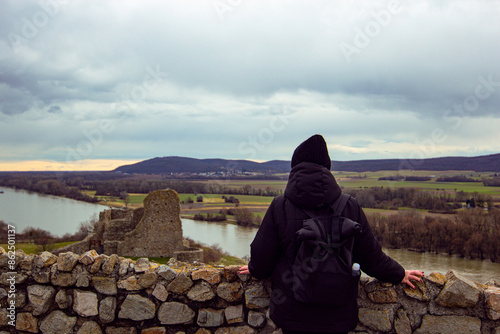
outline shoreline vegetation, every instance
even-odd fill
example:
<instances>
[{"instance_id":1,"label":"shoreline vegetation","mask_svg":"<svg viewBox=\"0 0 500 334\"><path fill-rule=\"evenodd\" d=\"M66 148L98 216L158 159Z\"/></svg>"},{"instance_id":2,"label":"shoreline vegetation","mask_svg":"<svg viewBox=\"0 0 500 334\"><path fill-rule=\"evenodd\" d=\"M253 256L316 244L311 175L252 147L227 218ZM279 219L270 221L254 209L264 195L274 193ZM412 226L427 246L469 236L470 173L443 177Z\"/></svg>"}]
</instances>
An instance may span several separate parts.
<instances>
[{"instance_id":1,"label":"shoreline vegetation","mask_svg":"<svg viewBox=\"0 0 500 334\"><path fill-rule=\"evenodd\" d=\"M384 248L401 248L421 252L441 253L476 259L489 259L495 262L500 261L500 179L496 173L479 173L467 171L407 171L354 172L332 172L344 191L357 199L364 209L375 233ZM171 179L157 175L127 175L109 172L68 173L0 173L0 186L71 198L112 207L140 207L149 192L159 189L171 188L179 193L181 204L181 218L234 224L258 228L267 209L274 197L283 193L286 183L284 178L267 179L243 178L221 180ZM80 236L92 227L81 227Z\"/></svg>"}]
</instances>

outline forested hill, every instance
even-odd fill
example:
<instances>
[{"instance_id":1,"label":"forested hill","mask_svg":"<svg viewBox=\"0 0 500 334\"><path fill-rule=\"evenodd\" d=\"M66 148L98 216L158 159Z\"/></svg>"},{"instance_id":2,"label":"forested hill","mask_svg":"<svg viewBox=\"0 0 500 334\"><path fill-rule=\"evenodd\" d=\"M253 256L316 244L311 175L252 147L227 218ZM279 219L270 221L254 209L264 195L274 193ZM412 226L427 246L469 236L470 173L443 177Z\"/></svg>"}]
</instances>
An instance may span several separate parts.
<instances>
[{"instance_id":1,"label":"forested hill","mask_svg":"<svg viewBox=\"0 0 500 334\"><path fill-rule=\"evenodd\" d=\"M290 161L276 160L260 163L247 160L201 159L181 157L162 157L147 160L134 164L118 167L115 171L126 173L149 174L194 173L205 173L237 171L242 172L271 174L278 173L286 173L290 171ZM500 154L472 157L447 157L409 160L395 159L364 160L352 161L332 161L332 171L348 171L359 172L408 169L413 170L431 170L435 171L448 170L463 170L481 172L500 172Z\"/></svg>"}]
</instances>

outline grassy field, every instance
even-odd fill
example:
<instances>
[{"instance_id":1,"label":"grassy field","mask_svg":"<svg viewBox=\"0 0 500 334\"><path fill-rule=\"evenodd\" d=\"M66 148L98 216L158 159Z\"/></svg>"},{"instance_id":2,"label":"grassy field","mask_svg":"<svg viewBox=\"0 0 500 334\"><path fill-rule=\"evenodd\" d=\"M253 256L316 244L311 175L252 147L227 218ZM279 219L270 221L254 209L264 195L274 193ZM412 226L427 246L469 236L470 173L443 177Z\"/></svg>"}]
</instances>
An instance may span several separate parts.
<instances>
[{"instance_id":1,"label":"grassy field","mask_svg":"<svg viewBox=\"0 0 500 334\"><path fill-rule=\"evenodd\" d=\"M16 250L22 250L27 254L38 254L42 252L43 251L43 247L41 245L37 245L32 243L16 243L15 246ZM63 242L45 245L47 250L52 250L66 246L77 242L75 241L73 242ZM4 250L7 250L8 245L6 244L0 244L0 247L4 248Z\"/></svg>"},{"instance_id":2,"label":"grassy field","mask_svg":"<svg viewBox=\"0 0 500 334\"><path fill-rule=\"evenodd\" d=\"M480 181L482 177L489 177L491 173L478 173L470 171L410 171L404 170L402 171L385 171L361 173L347 172L335 172L333 173L336 178L339 185L345 189L351 188L378 187L393 187L398 188L402 187L411 188L417 188L427 190L438 190L461 191L472 193L476 192L480 194L490 195L500 202L500 187L486 187ZM429 181L400 181L378 180L379 178L396 175L407 176L428 176L433 178ZM442 176L455 176L458 175L465 175L474 178L480 182L437 182L436 179Z\"/></svg>"},{"instance_id":3,"label":"grassy field","mask_svg":"<svg viewBox=\"0 0 500 334\"><path fill-rule=\"evenodd\" d=\"M491 196L495 202L500 202L500 187L486 187L480 180L484 177L491 177L490 173L478 173L470 171L416 171L403 170L399 171L358 172L332 172L340 186L348 193L350 189L375 187L402 188L416 188L428 191L446 191L451 193L459 191L482 194ZM255 215L263 217L273 197L269 196L236 195L226 194L184 194L179 194L181 204L181 212L184 217L191 217L197 213L217 213L222 209L230 209L236 206L232 203L226 203L222 196L228 197L233 196L240 201L238 207L250 209ZM231 189L240 189L246 185L250 185L253 189L257 189L277 191L285 189L287 180L242 180L224 180L224 185ZM397 176L427 176L433 178L428 181L398 181L378 180L382 177ZM441 176L456 176L463 175L476 179L480 182L438 182L435 180ZM128 207L137 207L141 206L147 194L129 194ZM124 206L125 202L117 198L105 196L100 196L101 204L112 206ZM398 211L391 211L367 209L367 212L377 212L385 214L392 214ZM213 182L213 180L188 180L188 182L207 183ZM203 202L197 203L197 196L203 196ZM96 192L86 191L88 195L93 196ZM195 202L187 203L189 198Z\"/></svg>"},{"instance_id":4,"label":"grassy field","mask_svg":"<svg viewBox=\"0 0 500 334\"><path fill-rule=\"evenodd\" d=\"M266 196L238 195L220 194L179 194L180 200L186 203L181 205L181 212L186 218L197 213L219 213L220 210L225 209L231 209L235 208L235 204L231 203L226 203L222 196L228 197L233 196L240 201L238 207L243 208L247 208L256 215L262 217L265 213L274 197ZM201 203L196 202L197 196L203 196L203 202ZM194 203L187 203L188 197L195 201Z\"/></svg>"}]
</instances>

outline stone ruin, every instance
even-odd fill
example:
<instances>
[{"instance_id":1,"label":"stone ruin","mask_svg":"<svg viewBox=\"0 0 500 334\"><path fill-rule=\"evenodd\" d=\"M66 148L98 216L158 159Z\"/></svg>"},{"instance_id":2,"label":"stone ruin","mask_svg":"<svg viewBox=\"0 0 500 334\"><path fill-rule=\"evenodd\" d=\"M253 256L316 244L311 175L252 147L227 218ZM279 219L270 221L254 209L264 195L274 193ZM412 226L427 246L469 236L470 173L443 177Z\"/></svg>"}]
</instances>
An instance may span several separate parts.
<instances>
[{"instance_id":1,"label":"stone ruin","mask_svg":"<svg viewBox=\"0 0 500 334\"><path fill-rule=\"evenodd\" d=\"M182 229L182 223L180 217L180 202L178 194L172 189L154 191L145 198L143 207L134 209L112 209L102 211L92 233L83 240L79 242L57 250L57 254L70 251L79 254L92 250L102 254L109 255L115 254L126 257L172 257L179 260L191 262L203 260L203 254L201 249L192 249L183 238Z\"/></svg>"}]
</instances>

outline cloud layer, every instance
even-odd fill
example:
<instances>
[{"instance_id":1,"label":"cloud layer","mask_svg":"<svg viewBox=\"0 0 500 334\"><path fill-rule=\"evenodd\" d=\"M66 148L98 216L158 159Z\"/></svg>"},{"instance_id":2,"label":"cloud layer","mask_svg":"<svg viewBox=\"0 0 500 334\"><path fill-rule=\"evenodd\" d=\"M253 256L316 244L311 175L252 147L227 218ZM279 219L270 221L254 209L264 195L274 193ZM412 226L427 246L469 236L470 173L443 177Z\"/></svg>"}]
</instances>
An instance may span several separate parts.
<instances>
[{"instance_id":1,"label":"cloud layer","mask_svg":"<svg viewBox=\"0 0 500 334\"><path fill-rule=\"evenodd\" d=\"M326 137L333 159L402 158L499 153L500 60L500 1L287 1L196 1L192 2L136 1L15 1L2 1L0 36L0 164L36 160L70 163L91 159L140 160L158 156L176 155L203 158L213 157L262 160L289 159L294 148L311 134L320 133Z\"/></svg>"}]
</instances>

